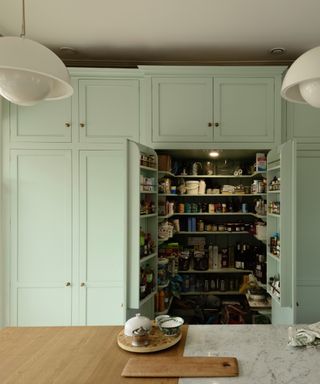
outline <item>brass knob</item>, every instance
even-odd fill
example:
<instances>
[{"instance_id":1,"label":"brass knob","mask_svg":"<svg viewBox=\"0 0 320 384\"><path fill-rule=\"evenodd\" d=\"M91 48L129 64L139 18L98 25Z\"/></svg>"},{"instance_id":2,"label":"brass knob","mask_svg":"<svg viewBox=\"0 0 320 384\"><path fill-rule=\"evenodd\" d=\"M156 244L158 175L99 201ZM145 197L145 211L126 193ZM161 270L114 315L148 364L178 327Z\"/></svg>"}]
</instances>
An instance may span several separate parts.
<instances>
[{"instance_id":1,"label":"brass knob","mask_svg":"<svg viewBox=\"0 0 320 384\"><path fill-rule=\"evenodd\" d=\"M83 287L85 286L85 283L83 282L81 282L80 286Z\"/></svg>"},{"instance_id":2,"label":"brass knob","mask_svg":"<svg viewBox=\"0 0 320 384\"><path fill-rule=\"evenodd\" d=\"M213 125L215 125L215 127L219 127L219 123L217 122Z\"/></svg>"},{"instance_id":3,"label":"brass knob","mask_svg":"<svg viewBox=\"0 0 320 384\"><path fill-rule=\"evenodd\" d=\"M70 123L66 122L65 125L65 127L70 127L72 125Z\"/></svg>"},{"instance_id":4,"label":"brass knob","mask_svg":"<svg viewBox=\"0 0 320 384\"><path fill-rule=\"evenodd\" d=\"M208 127L212 127L213 124L210 122L208 123Z\"/></svg>"},{"instance_id":5,"label":"brass knob","mask_svg":"<svg viewBox=\"0 0 320 384\"><path fill-rule=\"evenodd\" d=\"M65 285L66 287L71 286L71 283L70 282L66 282Z\"/></svg>"},{"instance_id":6,"label":"brass knob","mask_svg":"<svg viewBox=\"0 0 320 384\"><path fill-rule=\"evenodd\" d=\"M80 123L80 127L83 128L85 127L85 124L84 123Z\"/></svg>"}]
</instances>

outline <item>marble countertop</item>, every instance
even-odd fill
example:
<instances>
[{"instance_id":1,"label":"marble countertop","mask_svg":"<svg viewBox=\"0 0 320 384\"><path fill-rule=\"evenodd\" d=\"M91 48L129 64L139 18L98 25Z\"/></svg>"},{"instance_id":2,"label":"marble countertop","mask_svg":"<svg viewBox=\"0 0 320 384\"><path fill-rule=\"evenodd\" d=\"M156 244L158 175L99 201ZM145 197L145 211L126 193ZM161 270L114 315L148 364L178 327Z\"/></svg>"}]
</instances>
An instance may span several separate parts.
<instances>
[{"instance_id":1,"label":"marble countertop","mask_svg":"<svg viewBox=\"0 0 320 384\"><path fill-rule=\"evenodd\" d=\"M239 365L239 377L224 378L179 378L179 384L286 384L320 384L320 347L296 348L288 347L288 326L258 325L190 325L183 356L228 356L237 358Z\"/></svg>"}]
</instances>

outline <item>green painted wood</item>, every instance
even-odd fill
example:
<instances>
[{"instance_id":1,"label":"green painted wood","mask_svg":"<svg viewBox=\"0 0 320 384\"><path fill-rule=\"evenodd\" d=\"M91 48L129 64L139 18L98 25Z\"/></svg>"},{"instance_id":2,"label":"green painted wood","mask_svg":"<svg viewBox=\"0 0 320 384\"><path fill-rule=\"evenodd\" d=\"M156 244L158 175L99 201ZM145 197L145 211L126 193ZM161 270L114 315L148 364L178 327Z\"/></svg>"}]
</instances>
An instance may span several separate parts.
<instances>
[{"instance_id":1,"label":"green painted wood","mask_svg":"<svg viewBox=\"0 0 320 384\"><path fill-rule=\"evenodd\" d=\"M154 143L161 142L207 142L213 140L213 127L207 125L212 124L212 78L208 77L198 78L186 78L177 77L173 78L152 78L152 140Z\"/></svg>"},{"instance_id":2,"label":"green painted wood","mask_svg":"<svg viewBox=\"0 0 320 384\"><path fill-rule=\"evenodd\" d=\"M11 325L27 326L32 325L71 325L72 249L72 202L71 169L71 152L67 150L28 150L11 150L11 285ZM71 286L66 286L66 282L70 282Z\"/></svg>"},{"instance_id":3,"label":"green painted wood","mask_svg":"<svg viewBox=\"0 0 320 384\"><path fill-rule=\"evenodd\" d=\"M281 181L281 185L280 194L267 193L268 206L271 201L280 201L280 216L268 215L267 228L267 239L269 239L275 231L280 234L280 257L277 259L268 255L267 258L267 280L277 274L280 274L280 289L281 291L280 300L273 298L272 303L272 324L293 324L295 316L295 309L294 305L296 294L295 284L296 284L295 276L296 250L296 223L297 219L296 210L296 146L295 142L289 141L277 148L269 152L267 158L268 163L267 178L267 186L274 176L280 177Z\"/></svg>"},{"instance_id":4,"label":"green painted wood","mask_svg":"<svg viewBox=\"0 0 320 384\"><path fill-rule=\"evenodd\" d=\"M141 261L140 256L140 227L145 233L150 233L152 238L157 242L158 234L158 220L157 215L146 218L141 218L140 213L140 202L145 198L145 194L140 191L141 177L154 177L155 183L157 183L158 177L158 173L157 168L151 170L147 170L140 167L140 157L141 153L157 157L156 152L152 149L132 141L128 139L127 144L128 182L128 220L127 224L128 230L128 250L127 269L128 273L127 298L127 317L132 317L137 310L149 315L152 319L154 316L154 305L149 303L155 301L152 294L140 301L140 267L149 264L154 271L155 276L157 276L157 246L155 250L155 257L150 258L146 261ZM157 205L157 193L152 195Z\"/></svg>"},{"instance_id":5,"label":"green painted wood","mask_svg":"<svg viewBox=\"0 0 320 384\"><path fill-rule=\"evenodd\" d=\"M319 232L319 228L320 206L319 202L320 190L320 179L316 176L319 172L320 162L320 150L315 151L307 150L298 150L297 169L297 176L299 181L297 185L297 266L296 270L297 288L297 301L300 305L296 307L297 315L296 321L300 323L304 322L309 323L319 321L320 315L319 297L320 293L320 283Z\"/></svg>"},{"instance_id":6,"label":"green painted wood","mask_svg":"<svg viewBox=\"0 0 320 384\"><path fill-rule=\"evenodd\" d=\"M124 139L128 138L139 141L140 117L140 87L139 80L135 79L79 79L79 109L78 114L79 118L80 142L108 142L121 143Z\"/></svg>"},{"instance_id":7,"label":"green painted wood","mask_svg":"<svg viewBox=\"0 0 320 384\"><path fill-rule=\"evenodd\" d=\"M18 142L70 142L71 140L72 123L71 110L71 97L66 99L53 101L44 101L34 106L30 106L26 107L10 104L10 121L11 141Z\"/></svg>"},{"instance_id":8,"label":"green painted wood","mask_svg":"<svg viewBox=\"0 0 320 384\"><path fill-rule=\"evenodd\" d=\"M311 106L303 104L292 103L288 102L287 105L287 139L295 139L299 142L308 142L312 143L316 142L320 142L320 110Z\"/></svg>"},{"instance_id":9,"label":"green painted wood","mask_svg":"<svg viewBox=\"0 0 320 384\"><path fill-rule=\"evenodd\" d=\"M274 142L275 137L274 82L274 78L239 78L230 78L214 77L214 125L219 124L214 129L214 142L258 142Z\"/></svg>"},{"instance_id":10,"label":"green painted wood","mask_svg":"<svg viewBox=\"0 0 320 384\"><path fill-rule=\"evenodd\" d=\"M126 196L125 161L124 151L120 150L80 151L80 260L79 264L80 272L80 323L84 325L100 325L123 324L125 317L125 307L124 302L125 280L126 237L125 224L126 211L125 200Z\"/></svg>"}]
</instances>

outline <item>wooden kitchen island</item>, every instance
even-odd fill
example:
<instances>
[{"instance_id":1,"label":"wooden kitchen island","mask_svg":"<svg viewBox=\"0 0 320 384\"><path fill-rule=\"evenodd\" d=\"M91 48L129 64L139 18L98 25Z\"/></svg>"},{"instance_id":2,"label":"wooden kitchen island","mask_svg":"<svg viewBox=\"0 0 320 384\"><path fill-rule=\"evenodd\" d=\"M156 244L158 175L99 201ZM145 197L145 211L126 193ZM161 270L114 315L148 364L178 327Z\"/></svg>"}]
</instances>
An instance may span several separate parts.
<instances>
[{"instance_id":1,"label":"wooden kitchen island","mask_svg":"<svg viewBox=\"0 0 320 384\"><path fill-rule=\"evenodd\" d=\"M130 357L144 357L149 354L132 353L122 350L117 344L117 335L124 328L120 326L94 326L92 327L52 327L20 328L5 328L0 331L0 384L7 384L90 384L121 384L127 383L136 384L140 383L161 384L178 384L178 378L127 378L121 377L121 373ZM164 351L151 353L154 356L179 356L183 355L187 331L187 326L182 326L182 337L179 343Z\"/></svg>"},{"instance_id":2,"label":"wooden kitchen island","mask_svg":"<svg viewBox=\"0 0 320 384\"><path fill-rule=\"evenodd\" d=\"M0 331L0 384L116 384L120 383L147 384L219 384L320 384L320 347L295 348L288 346L288 325L190 325L183 327L181 341L169 349L153 353L132 353L122 350L117 344L117 336L123 328L118 326L94 327L19 328L7 328ZM239 364L239 376L232 377L180 378L122 378L121 373L130 357L143 358L151 356L170 357L174 360L176 356L193 357L235 357Z\"/></svg>"}]
</instances>

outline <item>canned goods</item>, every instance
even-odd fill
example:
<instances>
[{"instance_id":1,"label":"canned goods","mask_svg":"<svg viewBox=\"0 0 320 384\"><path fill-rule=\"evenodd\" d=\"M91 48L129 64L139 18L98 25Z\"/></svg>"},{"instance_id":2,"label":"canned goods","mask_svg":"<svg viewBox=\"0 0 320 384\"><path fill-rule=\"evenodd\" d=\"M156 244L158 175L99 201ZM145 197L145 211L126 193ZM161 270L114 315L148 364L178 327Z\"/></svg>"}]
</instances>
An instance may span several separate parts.
<instances>
[{"instance_id":1,"label":"canned goods","mask_svg":"<svg viewBox=\"0 0 320 384\"><path fill-rule=\"evenodd\" d=\"M179 203L178 206L178 212L180 213L184 213L185 209L185 205L183 203Z\"/></svg>"}]
</instances>

